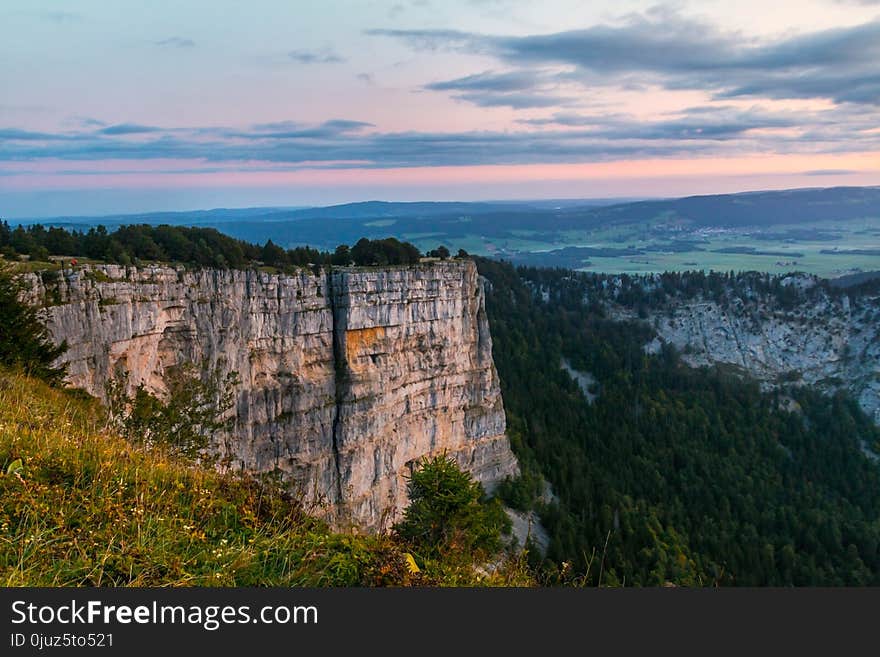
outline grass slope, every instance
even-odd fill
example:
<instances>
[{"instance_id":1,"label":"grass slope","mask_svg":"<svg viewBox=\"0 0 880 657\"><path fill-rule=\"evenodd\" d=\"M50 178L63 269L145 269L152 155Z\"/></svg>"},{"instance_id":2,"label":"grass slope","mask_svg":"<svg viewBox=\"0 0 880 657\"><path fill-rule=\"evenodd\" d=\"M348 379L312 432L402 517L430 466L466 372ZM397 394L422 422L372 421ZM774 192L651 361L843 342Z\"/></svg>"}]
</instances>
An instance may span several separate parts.
<instances>
[{"instance_id":1,"label":"grass slope","mask_svg":"<svg viewBox=\"0 0 880 657\"><path fill-rule=\"evenodd\" d=\"M362 536L333 533L325 524L306 515L279 491L233 475L226 475L174 459L159 450L135 447L106 430L101 409L95 402L17 374L0 372L0 586L78 586L82 585L185 586L302 586L439 584L444 585L505 584L511 577L500 573L481 577L471 565L437 563L434 571L411 576L402 547L390 536ZM15 472L18 458L24 467Z\"/></svg>"}]
</instances>

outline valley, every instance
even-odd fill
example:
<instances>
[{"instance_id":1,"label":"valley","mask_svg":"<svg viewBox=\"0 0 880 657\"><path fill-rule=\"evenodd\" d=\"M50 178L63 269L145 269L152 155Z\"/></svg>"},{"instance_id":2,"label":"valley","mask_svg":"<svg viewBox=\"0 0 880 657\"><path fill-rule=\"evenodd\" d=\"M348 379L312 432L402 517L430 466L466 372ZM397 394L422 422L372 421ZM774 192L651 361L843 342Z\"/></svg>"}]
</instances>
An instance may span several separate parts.
<instances>
[{"instance_id":1,"label":"valley","mask_svg":"<svg viewBox=\"0 0 880 657\"><path fill-rule=\"evenodd\" d=\"M12 220L11 225L40 223L73 229L141 223L213 227L245 241L262 243L270 239L286 248L306 245L331 251L340 243L352 243L365 236L372 239L390 236L411 242L424 252L444 243L454 254L460 248L470 253L532 266L559 267L598 272L631 274L694 270L786 272L799 271L831 278L880 268L880 187L836 188L757 192L657 200L617 201L612 199L490 202L367 202L317 208L259 208L95 217L62 217L34 220Z\"/></svg>"},{"instance_id":2,"label":"valley","mask_svg":"<svg viewBox=\"0 0 880 657\"><path fill-rule=\"evenodd\" d=\"M753 273L740 275L691 273L633 277L511 266L480 259L480 272L489 279L487 306L511 444L521 466L522 476L501 487L500 496L515 509L537 512L550 539L545 558L535 560L551 582L598 586L853 585L880 581L880 493L880 429L871 418L877 406L878 338L876 317L880 304L876 283L843 290L809 277L789 279ZM555 497L544 496L548 484Z\"/></svg>"}]
</instances>

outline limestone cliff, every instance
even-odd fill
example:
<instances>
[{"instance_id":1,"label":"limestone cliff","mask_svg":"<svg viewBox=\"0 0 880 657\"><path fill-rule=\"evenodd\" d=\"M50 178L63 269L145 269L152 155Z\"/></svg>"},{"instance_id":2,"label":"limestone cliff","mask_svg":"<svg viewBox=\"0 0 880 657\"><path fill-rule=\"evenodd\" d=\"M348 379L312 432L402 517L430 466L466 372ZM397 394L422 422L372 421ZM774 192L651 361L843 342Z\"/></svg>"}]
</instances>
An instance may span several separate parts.
<instances>
[{"instance_id":1,"label":"limestone cliff","mask_svg":"<svg viewBox=\"0 0 880 657\"><path fill-rule=\"evenodd\" d=\"M251 472L280 471L286 481L333 521L377 528L395 518L406 504L405 476L420 457L446 451L489 488L518 469L505 435L505 417L491 349L482 285L472 261L455 261L401 268L315 270L284 276L253 271L186 270L167 267L126 268L109 265L80 268L47 281L31 276L33 299L44 302L46 321L55 341L67 340L68 382L101 397L108 378L127 370L131 386L142 383L152 392L163 394L165 370L182 362L196 362L240 374L233 429L214 448L230 457L235 466Z\"/></svg>"},{"instance_id":2,"label":"limestone cliff","mask_svg":"<svg viewBox=\"0 0 880 657\"><path fill-rule=\"evenodd\" d=\"M863 294L853 297L846 293L830 294L818 284L818 278L806 275L791 275L781 279L783 284L815 289L810 302L787 308L753 295L723 303L702 297L674 300L662 311L649 311L646 319L655 329L658 337L646 347L649 351L658 350L662 342L671 343L683 352L684 360L694 366L723 363L735 366L769 386L779 383L814 386L826 392L845 389L857 400L865 412L880 425L880 295ZM610 309L612 316L636 320L635 310L614 304Z\"/></svg>"}]
</instances>

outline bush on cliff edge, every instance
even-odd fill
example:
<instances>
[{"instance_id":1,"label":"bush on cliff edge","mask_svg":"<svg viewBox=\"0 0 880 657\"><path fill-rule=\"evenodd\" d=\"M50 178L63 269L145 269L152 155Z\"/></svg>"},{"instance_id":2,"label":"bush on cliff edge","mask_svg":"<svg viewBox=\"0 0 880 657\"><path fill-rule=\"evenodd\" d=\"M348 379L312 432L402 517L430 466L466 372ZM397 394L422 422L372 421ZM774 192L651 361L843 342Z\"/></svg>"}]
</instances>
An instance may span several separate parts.
<instances>
[{"instance_id":1,"label":"bush on cliff edge","mask_svg":"<svg viewBox=\"0 0 880 657\"><path fill-rule=\"evenodd\" d=\"M401 521L395 528L396 533L425 564L440 560L447 564L468 567L499 555L503 547L502 534L510 533L510 522L497 499L486 500L482 486L467 473L461 470L455 460L445 454L423 460L409 477L408 488L410 502Z\"/></svg>"},{"instance_id":2,"label":"bush on cliff edge","mask_svg":"<svg viewBox=\"0 0 880 657\"><path fill-rule=\"evenodd\" d=\"M37 310L21 300L22 283L14 277L9 267L0 261L0 365L18 368L29 374L54 384L60 383L64 376L66 369L52 365L54 361L67 350L66 343L56 346L52 342L45 326L39 321Z\"/></svg>"}]
</instances>

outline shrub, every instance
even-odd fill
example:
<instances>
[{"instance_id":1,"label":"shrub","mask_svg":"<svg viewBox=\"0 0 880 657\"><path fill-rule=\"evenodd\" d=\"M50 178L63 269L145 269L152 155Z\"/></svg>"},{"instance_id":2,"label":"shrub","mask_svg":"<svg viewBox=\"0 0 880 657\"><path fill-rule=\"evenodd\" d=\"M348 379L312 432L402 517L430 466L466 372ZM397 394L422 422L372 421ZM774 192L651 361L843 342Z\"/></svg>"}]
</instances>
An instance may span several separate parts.
<instances>
[{"instance_id":1,"label":"shrub","mask_svg":"<svg viewBox=\"0 0 880 657\"><path fill-rule=\"evenodd\" d=\"M502 547L501 534L509 531L510 522L497 500L485 501L482 485L459 468L455 460L445 455L423 460L409 478L408 487L410 502L402 520L395 528L398 535L416 552L424 557L437 557L443 555L456 555L467 560L474 560L499 551Z\"/></svg>"},{"instance_id":2,"label":"shrub","mask_svg":"<svg viewBox=\"0 0 880 657\"><path fill-rule=\"evenodd\" d=\"M23 290L21 281L13 276L8 267L0 267L0 365L20 368L26 373L54 384L60 383L65 374L65 367L52 365L67 349L66 342L58 346L54 345L46 328L39 319L36 309L21 300Z\"/></svg>"},{"instance_id":3,"label":"shrub","mask_svg":"<svg viewBox=\"0 0 880 657\"><path fill-rule=\"evenodd\" d=\"M164 401L149 392L140 384L132 396L128 394L128 378L125 374L108 382L106 389L109 413L118 431L132 442L167 445L173 452L195 457L206 448L212 437L229 426L231 420L226 418L227 412L233 407L235 388L239 381L237 373L231 372L224 377L219 369L198 368L191 363L172 368L164 379L169 393Z\"/></svg>"},{"instance_id":4,"label":"shrub","mask_svg":"<svg viewBox=\"0 0 880 657\"><path fill-rule=\"evenodd\" d=\"M379 266L409 264L417 264L420 260L420 253L416 247L407 242L401 242L394 238L372 240L361 238L350 251L350 257L357 266Z\"/></svg>"}]
</instances>

